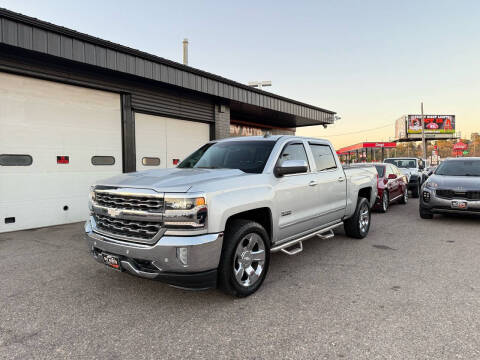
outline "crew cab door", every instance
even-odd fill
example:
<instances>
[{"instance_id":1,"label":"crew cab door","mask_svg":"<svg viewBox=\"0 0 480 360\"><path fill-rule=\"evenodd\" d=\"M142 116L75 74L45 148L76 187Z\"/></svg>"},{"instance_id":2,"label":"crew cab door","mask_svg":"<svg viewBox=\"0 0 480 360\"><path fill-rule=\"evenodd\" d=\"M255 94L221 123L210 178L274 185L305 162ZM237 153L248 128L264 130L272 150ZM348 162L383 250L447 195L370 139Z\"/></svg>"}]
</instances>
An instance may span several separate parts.
<instances>
[{"instance_id":1,"label":"crew cab door","mask_svg":"<svg viewBox=\"0 0 480 360\"><path fill-rule=\"evenodd\" d=\"M345 214L346 208L346 195L347 191L346 184L347 182L345 174L341 165L334 153L330 144L326 142L315 142L309 141L309 149L314 161L314 168L313 172L314 178L317 184L315 187L315 198L317 202L316 206L318 214L317 217L317 225L326 225L333 222L342 219Z\"/></svg>"},{"instance_id":2,"label":"crew cab door","mask_svg":"<svg viewBox=\"0 0 480 360\"><path fill-rule=\"evenodd\" d=\"M309 168L306 173L300 173L282 176L276 179L275 190L275 201L276 209L275 220L278 225L278 233L277 240L280 241L296 237L309 230L314 228L318 223L317 215L319 203L317 198L316 183L316 176L311 171L311 163L308 158L305 145L303 141L297 140L292 142L285 144L277 161L278 164L286 160L301 160L305 161L309 164Z\"/></svg>"},{"instance_id":3,"label":"crew cab door","mask_svg":"<svg viewBox=\"0 0 480 360\"><path fill-rule=\"evenodd\" d=\"M389 193L390 198L389 200L391 201L397 197L402 194L402 190L400 188L400 179L394 169L390 164L386 164L386 172L385 177L387 180L387 186ZM397 179L389 179L389 175L391 175L392 174L397 175Z\"/></svg>"}]
</instances>

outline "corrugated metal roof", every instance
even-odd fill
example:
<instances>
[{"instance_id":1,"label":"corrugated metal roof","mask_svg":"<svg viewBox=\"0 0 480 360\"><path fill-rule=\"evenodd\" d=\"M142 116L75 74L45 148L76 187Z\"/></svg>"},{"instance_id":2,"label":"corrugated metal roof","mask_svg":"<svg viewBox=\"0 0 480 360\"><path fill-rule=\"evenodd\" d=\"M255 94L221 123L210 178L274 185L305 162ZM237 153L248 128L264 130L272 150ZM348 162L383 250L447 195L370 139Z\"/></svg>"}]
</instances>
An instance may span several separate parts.
<instances>
[{"instance_id":1,"label":"corrugated metal roof","mask_svg":"<svg viewBox=\"0 0 480 360\"><path fill-rule=\"evenodd\" d=\"M200 70L150 54L56 25L0 8L0 42L9 45L107 69L129 74L157 81L223 98L293 115L299 117L316 121L320 124L327 123L333 123L335 112L327 110L264 91Z\"/></svg>"}]
</instances>

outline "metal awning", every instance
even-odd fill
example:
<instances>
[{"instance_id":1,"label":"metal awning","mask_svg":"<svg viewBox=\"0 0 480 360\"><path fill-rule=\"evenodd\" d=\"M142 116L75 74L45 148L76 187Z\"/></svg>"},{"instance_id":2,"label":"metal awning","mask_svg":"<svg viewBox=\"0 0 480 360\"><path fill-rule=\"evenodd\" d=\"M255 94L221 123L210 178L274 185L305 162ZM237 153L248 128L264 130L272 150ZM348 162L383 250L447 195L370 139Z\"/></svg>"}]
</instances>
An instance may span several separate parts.
<instances>
[{"instance_id":1,"label":"metal awning","mask_svg":"<svg viewBox=\"0 0 480 360\"><path fill-rule=\"evenodd\" d=\"M345 154L363 151L363 150L368 149L374 149L381 148L381 149L388 148L396 148L396 143L394 142L364 142L338 149L336 154Z\"/></svg>"},{"instance_id":2,"label":"metal awning","mask_svg":"<svg viewBox=\"0 0 480 360\"><path fill-rule=\"evenodd\" d=\"M0 9L0 44L63 59L71 62L117 72L155 81L208 95L226 101L231 105L232 111L240 116L249 116L260 115L265 123L279 121L282 126L291 127L333 124L335 112L290 99L258 89L200 70L150 54L56 25L4 9Z\"/></svg>"}]
</instances>

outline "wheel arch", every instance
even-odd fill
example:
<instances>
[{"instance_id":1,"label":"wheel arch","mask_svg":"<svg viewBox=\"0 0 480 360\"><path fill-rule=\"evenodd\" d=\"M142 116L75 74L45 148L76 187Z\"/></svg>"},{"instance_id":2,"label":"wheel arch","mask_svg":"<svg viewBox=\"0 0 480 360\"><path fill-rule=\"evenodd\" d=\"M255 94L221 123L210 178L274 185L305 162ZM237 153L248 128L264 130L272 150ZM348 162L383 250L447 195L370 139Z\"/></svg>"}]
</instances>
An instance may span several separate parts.
<instances>
[{"instance_id":1,"label":"wheel arch","mask_svg":"<svg viewBox=\"0 0 480 360\"><path fill-rule=\"evenodd\" d=\"M233 214L228 217L225 222L225 231L231 222L237 219L250 220L258 223L263 226L269 237L268 241L272 242L273 230L273 223L272 212L269 207L258 207L260 208L255 208Z\"/></svg>"},{"instance_id":2,"label":"wheel arch","mask_svg":"<svg viewBox=\"0 0 480 360\"><path fill-rule=\"evenodd\" d=\"M371 202L372 190L372 188L370 187L365 187L360 189L359 188L358 197L358 198L362 197L367 199L370 203Z\"/></svg>"}]
</instances>

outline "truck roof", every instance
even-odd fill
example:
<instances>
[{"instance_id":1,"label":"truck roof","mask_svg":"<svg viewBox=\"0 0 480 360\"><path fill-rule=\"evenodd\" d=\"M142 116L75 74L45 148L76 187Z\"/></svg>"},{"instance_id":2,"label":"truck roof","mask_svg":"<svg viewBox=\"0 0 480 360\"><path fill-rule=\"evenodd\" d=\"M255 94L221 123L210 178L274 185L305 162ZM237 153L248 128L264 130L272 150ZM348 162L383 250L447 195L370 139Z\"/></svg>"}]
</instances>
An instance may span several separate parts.
<instances>
[{"instance_id":1,"label":"truck roof","mask_svg":"<svg viewBox=\"0 0 480 360\"><path fill-rule=\"evenodd\" d=\"M409 157L393 157L385 158L385 160L390 159L400 159L398 160L407 159L414 159L419 160L420 158L413 156Z\"/></svg>"},{"instance_id":2,"label":"truck roof","mask_svg":"<svg viewBox=\"0 0 480 360\"><path fill-rule=\"evenodd\" d=\"M316 138L306 137L291 135L268 135L264 136L251 136L235 137L231 137L213 141L211 142L216 142L239 141L247 141L245 140L252 141L277 141L281 138L290 139L297 139L317 141L321 140L322 141L328 141L328 140L321 138Z\"/></svg>"}]
</instances>

